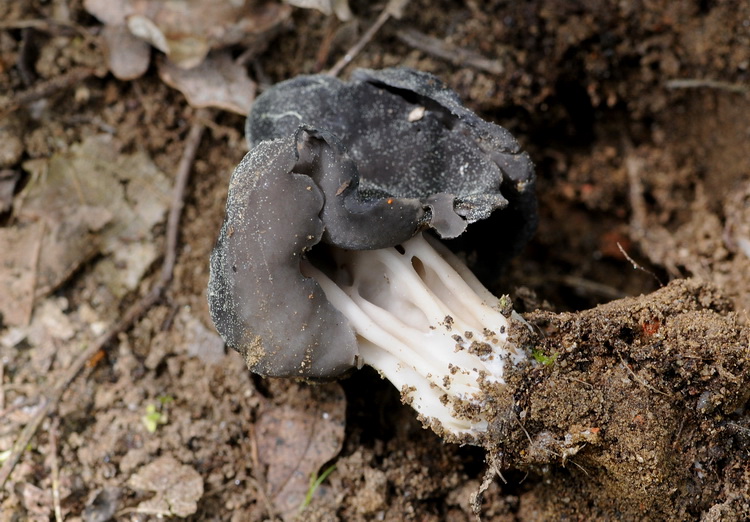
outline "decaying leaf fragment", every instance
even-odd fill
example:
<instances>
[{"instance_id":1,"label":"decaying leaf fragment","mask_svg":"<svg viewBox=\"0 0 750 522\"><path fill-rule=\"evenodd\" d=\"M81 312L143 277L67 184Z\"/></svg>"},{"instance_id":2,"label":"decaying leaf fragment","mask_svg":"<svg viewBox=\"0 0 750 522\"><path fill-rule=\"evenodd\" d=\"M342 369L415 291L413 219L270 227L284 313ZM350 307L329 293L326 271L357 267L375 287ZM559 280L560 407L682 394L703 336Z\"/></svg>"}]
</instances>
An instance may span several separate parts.
<instances>
[{"instance_id":1,"label":"decaying leaf fragment","mask_svg":"<svg viewBox=\"0 0 750 522\"><path fill-rule=\"evenodd\" d=\"M128 40L136 39L150 44L167 55L171 61L179 67L189 69L202 63L210 51L237 44L252 47L263 45L278 25L290 18L291 8L278 2L249 0L220 0L209 2L179 2L164 0L126 0L115 2L108 0L84 0L84 8L110 28L107 37L110 70L118 77L132 79L138 71L145 72L143 65L143 48Z\"/></svg>"},{"instance_id":2,"label":"decaying leaf fragment","mask_svg":"<svg viewBox=\"0 0 750 522\"><path fill-rule=\"evenodd\" d=\"M36 296L44 295L55 289L85 262L100 253L111 255L98 263L96 270L103 272L114 295L121 295L134 288L157 255L152 236L152 228L163 219L170 198L169 181L144 153L121 154L115 139L108 135L91 136L66 152L57 154L48 160L34 160L32 180L22 195L17 213L18 227L30 223L41 223L44 229L36 276ZM27 255L34 256L31 249Z\"/></svg>"},{"instance_id":3,"label":"decaying leaf fragment","mask_svg":"<svg viewBox=\"0 0 750 522\"><path fill-rule=\"evenodd\" d=\"M12 227L0 228L0 293L6 297L0 300L0 312L3 324L14 326L27 325L30 319L33 303L35 280L35 273L44 226L40 223L30 223Z\"/></svg>"},{"instance_id":4,"label":"decaying leaf fragment","mask_svg":"<svg viewBox=\"0 0 750 522\"><path fill-rule=\"evenodd\" d=\"M343 390L336 382L318 386L299 386L294 395L296 404L285 404L266 410L260 417L256 427L256 433L259 458L267 470L266 474L267 494L285 520L293 519L304 501L310 485L310 477L340 452L343 443L346 405Z\"/></svg>"},{"instance_id":5,"label":"decaying leaf fragment","mask_svg":"<svg viewBox=\"0 0 750 522\"><path fill-rule=\"evenodd\" d=\"M143 467L129 479L128 484L132 489L151 491L155 493L153 497L140 503L137 508L138 513L155 515L160 517L167 516L187 517L197 511L197 502L203 495L203 481L200 475L194 468L182 464L170 455L165 455Z\"/></svg>"},{"instance_id":6,"label":"decaying leaf fragment","mask_svg":"<svg viewBox=\"0 0 750 522\"><path fill-rule=\"evenodd\" d=\"M213 107L244 115L248 113L255 97L256 85L248 76L245 67L233 61L228 51L218 51L208 55L200 65L190 69L183 69L164 59L158 61L158 70L160 78L168 85L183 93L191 106L196 108Z\"/></svg>"}]
</instances>

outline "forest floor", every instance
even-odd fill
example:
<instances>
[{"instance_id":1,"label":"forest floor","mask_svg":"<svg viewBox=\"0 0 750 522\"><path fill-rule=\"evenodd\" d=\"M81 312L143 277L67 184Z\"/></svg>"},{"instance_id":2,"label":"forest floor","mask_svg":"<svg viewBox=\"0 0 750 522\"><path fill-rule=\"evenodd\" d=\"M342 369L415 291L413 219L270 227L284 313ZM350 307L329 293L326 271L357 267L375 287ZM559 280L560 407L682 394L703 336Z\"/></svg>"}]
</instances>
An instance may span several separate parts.
<instances>
[{"instance_id":1,"label":"forest floor","mask_svg":"<svg viewBox=\"0 0 750 522\"><path fill-rule=\"evenodd\" d=\"M407 66L437 74L480 116L510 129L536 164L539 231L502 273L465 244L461 253L495 295L508 294L538 334L521 339L538 355L535 367L512 376L513 417L496 412L501 439L485 448L447 444L421 424L388 382L366 368L337 383L316 386L252 376L237 353L226 351L211 322L207 304L208 259L223 219L229 175L246 152L241 112L258 92L283 79L328 70L378 18L384 4L353 0L351 21L271 2L252 16L258 32L209 55L204 78L221 80L187 88L156 49L132 47L113 76L115 16L91 16L93 1L36 0L0 3L0 463L0 520L146 520L170 515L202 520L474 520L473 497L493 469L477 503L483 520L745 520L750 518L750 359L747 318L750 307L750 3L742 1L631 0L590 3L554 0L502 1L412 0L400 19L390 18L339 76L345 79L354 67ZM185 192L178 190L182 162L191 169ZM198 109L202 95L217 100L222 109ZM167 220L174 208L183 209L179 222ZM241 75L223 61L228 57L241 65ZM221 21L221 8L204 17Z\"/></svg>"}]
</instances>

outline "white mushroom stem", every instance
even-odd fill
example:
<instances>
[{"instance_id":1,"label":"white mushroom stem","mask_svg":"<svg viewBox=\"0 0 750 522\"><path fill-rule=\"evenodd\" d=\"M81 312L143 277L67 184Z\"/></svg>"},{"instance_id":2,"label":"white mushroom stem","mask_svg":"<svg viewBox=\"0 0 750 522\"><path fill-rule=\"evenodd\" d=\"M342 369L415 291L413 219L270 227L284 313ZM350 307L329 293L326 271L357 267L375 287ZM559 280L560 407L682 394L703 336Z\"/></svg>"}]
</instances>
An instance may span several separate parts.
<instances>
[{"instance_id":1,"label":"white mushroom stem","mask_svg":"<svg viewBox=\"0 0 750 522\"><path fill-rule=\"evenodd\" d=\"M499 310L498 301L450 251L437 241L420 234L398 247L369 251L334 251L333 256L338 270L334 273L325 273L307 262L303 263L302 272L319 283L330 302L347 317L358 338L360 363L372 366L401 390L403 400L416 409L425 423L434 427L440 426L459 440L470 440L487 431L488 423L484 412L486 399L481 384L504 385L504 370L506 363L516 364L527 358L508 339L509 321Z\"/></svg>"}]
</instances>

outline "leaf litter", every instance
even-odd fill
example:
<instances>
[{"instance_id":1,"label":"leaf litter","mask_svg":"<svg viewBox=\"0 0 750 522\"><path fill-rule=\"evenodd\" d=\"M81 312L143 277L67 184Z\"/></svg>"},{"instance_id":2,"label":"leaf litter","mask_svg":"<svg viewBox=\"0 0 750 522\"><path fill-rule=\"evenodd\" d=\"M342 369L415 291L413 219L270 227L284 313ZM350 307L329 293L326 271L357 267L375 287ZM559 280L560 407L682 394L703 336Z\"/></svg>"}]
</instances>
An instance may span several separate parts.
<instances>
[{"instance_id":1,"label":"leaf litter","mask_svg":"<svg viewBox=\"0 0 750 522\"><path fill-rule=\"evenodd\" d=\"M182 464L171 455L165 455L144 466L136 473L129 478L128 485L133 489L146 491L155 493L152 498L140 501L134 512L162 517L169 517L173 516L186 517L196 512L197 508L197 502L204 493L203 481L199 473L193 467Z\"/></svg>"},{"instance_id":2,"label":"leaf litter","mask_svg":"<svg viewBox=\"0 0 750 522\"><path fill-rule=\"evenodd\" d=\"M241 64L233 62L229 54L221 51L230 46L242 45L246 49L256 49L256 54L266 46L268 40L290 17L291 7L272 1L242 1L222 0L207 3L193 2L171 2L163 0L127 0L123 2L111 2L107 0L87 0L83 3L89 12L106 24L103 32L108 68L118 79L135 80L147 71L151 58L150 45L164 54L166 59L158 61L159 75L165 83L181 91L193 107L213 107L243 114L247 113L255 92L254 84Z\"/></svg>"},{"instance_id":3,"label":"leaf litter","mask_svg":"<svg viewBox=\"0 0 750 522\"><path fill-rule=\"evenodd\" d=\"M295 385L294 401L266 409L260 413L255 429L255 434L260 462L266 470L265 481L268 494L284 520L293 520L305 502L311 486L311 477L316 476L324 464L332 459L341 451L344 437L346 401L340 384L330 383L318 386Z\"/></svg>"},{"instance_id":4,"label":"leaf litter","mask_svg":"<svg viewBox=\"0 0 750 522\"><path fill-rule=\"evenodd\" d=\"M144 153L120 154L116 139L106 133L90 137L67 152L54 155L48 160L33 160L36 174L21 196L16 215L18 222L40 222L44 224L35 295L44 296L57 288L87 261L98 255L105 256L94 267L117 298L134 289L157 256L152 228L164 219L169 200L169 184L167 178Z\"/></svg>"}]
</instances>

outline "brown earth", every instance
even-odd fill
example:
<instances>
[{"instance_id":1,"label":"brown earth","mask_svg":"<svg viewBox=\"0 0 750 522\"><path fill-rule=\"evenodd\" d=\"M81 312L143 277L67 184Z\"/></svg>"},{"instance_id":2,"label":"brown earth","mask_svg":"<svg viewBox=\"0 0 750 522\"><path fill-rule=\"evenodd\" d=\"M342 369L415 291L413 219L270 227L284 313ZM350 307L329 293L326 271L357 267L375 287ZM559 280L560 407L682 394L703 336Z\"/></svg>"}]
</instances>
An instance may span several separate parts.
<instances>
[{"instance_id":1,"label":"brown earth","mask_svg":"<svg viewBox=\"0 0 750 522\"><path fill-rule=\"evenodd\" d=\"M536 332L518 337L541 361L513 374L511 385L500 393L487 449L447 444L422 427L391 386L367 368L339 383L318 387L249 376L239 355L224 352L212 329L206 305L208 257L222 220L229 175L244 154L243 117L227 112L213 112L195 160L185 203L175 275L165 297L82 372L26 448L0 496L0 520L50 520L56 501L65 520L146 520L160 516L188 516L196 520L270 520L293 517L309 489L313 494L301 517L306 520L473 520L472 499L492 466L479 506L484 520L747 520L750 516L750 419L747 404L750 377L747 322L750 288L750 3L738 1L635 1L582 3L553 0L522 2L410 1L402 19L387 22L352 65L366 67L409 66L439 74L477 113L510 129L537 163L540 224L536 236L502 274L470 251L463 252L496 294L510 294ZM196 110L160 80L154 65L139 79L121 82L105 71L99 23L77 1L0 3L0 184L1 240L25 255L0 254L5 266L19 268L14 283L40 267L31 325L23 326L23 307L6 294L0 342L0 459L6 460L13 442L76 355L155 283L168 193ZM356 22L340 23L315 11L297 9L250 62L250 76L261 86L330 67L377 17L380 5L352 1ZM106 163L153 174L112 179L125 196L107 203L108 216L81 211L95 206L84 183L71 193L53 187L55 165L73 165L76 172L106 157ZM83 226L56 243L80 254L65 270L38 253L44 216ZM452 61L407 43L410 29L445 41L449 53L470 52ZM130 228L109 240L103 232L125 214ZM79 81L64 81L79 68L96 71ZM330 471L313 492L308 480Z\"/></svg>"}]
</instances>

